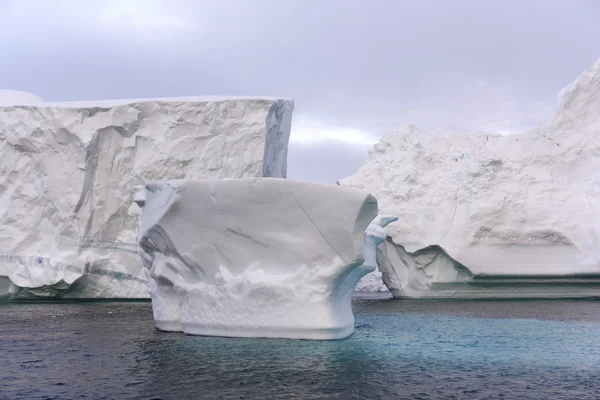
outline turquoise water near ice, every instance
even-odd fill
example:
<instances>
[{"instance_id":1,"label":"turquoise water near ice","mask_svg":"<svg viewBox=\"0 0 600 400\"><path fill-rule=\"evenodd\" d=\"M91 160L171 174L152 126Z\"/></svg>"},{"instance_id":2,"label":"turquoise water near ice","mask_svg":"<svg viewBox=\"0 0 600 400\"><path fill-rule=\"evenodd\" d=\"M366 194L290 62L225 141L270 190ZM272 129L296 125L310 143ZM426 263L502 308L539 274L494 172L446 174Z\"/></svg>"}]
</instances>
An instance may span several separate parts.
<instances>
[{"instance_id":1,"label":"turquoise water near ice","mask_svg":"<svg viewBox=\"0 0 600 400\"><path fill-rule=\"evenodd\" d=\"M154 329L150 303L110 303L0 304L0 399L388 399L600 399L600 301L406 301L358 298L353 301L357 323L356 334L342 341L308 341L198 337L158 331Z\"/></svg>"}]
</instances>

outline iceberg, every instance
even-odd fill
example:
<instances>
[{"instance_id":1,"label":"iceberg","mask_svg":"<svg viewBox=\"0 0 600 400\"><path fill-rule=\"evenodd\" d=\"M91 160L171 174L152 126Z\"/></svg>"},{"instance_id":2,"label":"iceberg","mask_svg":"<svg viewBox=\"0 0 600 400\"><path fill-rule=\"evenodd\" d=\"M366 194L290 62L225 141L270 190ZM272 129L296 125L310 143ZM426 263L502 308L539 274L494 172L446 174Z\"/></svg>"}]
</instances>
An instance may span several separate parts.
<instances>
[{"instance_id":1,"label":"iceberg","mask_svg":"<svg viewBox=\"0 0 600 400\"><path fill-rule=\"evenodd\" d=\"M382 280L382 274L378 269L376 256L378 246L386 240L387 234L384 228L390 223L396 221L399 217L384 215L378 215L371 223L365 232L365 262L362 268L365 268L365 275L356 285L355 292L387 292L388 290Z\"/></svg>"},{"instance_id":2,"label":"iceberg","mask_svg":"<svg viewBox=\"0 0 600 400\"><path fill-rule=\"evenodd\" d=\"M557 109L553 117L528 132L507 135L490 133L456 134L425 134L410 124L385 135L373 148L364 164L356 174L340 181L339 185L366 189L378 198L380 212L399 216L400 220L386 227L388 237L378 250L377 261L384 282L395 297L456 297L475 298L498 297L600 297L600 88L600 60L559 93Z\"/></svg>"},{"instance_id":3,"label":"iceberg","mask_svg":"<svg viewBox=\"0 0 600 400\"><path fill-rule=\"evenodd\" d=\"M0 90L0 298L148 298L146 277L138 254L137 233L139 209L132 201L132 188L150 181L183 178L196 179L209 178L286 177L288 143L294 101L281 98L201 97L113 100L61 103L47 103L31 93Z\"/></svg>"},{"instance_id":4,"label":"iceberg","mask_svg":"<svg viewBox=\"0 0 600 400\"><path fill-rule=\"evenodd\" d=\"M291 338L296 339L342 339L354 332L354 318L351 306L351 297L356 283L367 273L375 269L377 243L385 239L380 230L390 219L374 220L378 227L368 226L377 215L377 200L366 191L332 185L271 178L247 178L243 179L174 180L150 183L136 190L135 201L142 208L138 239L147 277L156 327L165 331L182 331L189 334L214 336Z\"/></svg>"}]
</instances>

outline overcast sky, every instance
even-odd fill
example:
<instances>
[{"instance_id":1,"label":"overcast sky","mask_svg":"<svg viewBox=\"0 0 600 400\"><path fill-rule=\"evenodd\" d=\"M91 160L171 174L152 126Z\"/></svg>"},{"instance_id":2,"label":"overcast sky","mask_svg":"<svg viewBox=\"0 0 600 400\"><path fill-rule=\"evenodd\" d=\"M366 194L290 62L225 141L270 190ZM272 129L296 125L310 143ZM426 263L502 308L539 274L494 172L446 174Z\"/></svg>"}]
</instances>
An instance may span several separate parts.
<instances>
[{"instance_id":1,"label":"overcast sky","mask_svg":"<svg viewBox=\"0 0 600 400\"><path fill-rule=\"evenodd\" d=\"M288 162L289 177L331 183L356 171L366 156L366 150L386 131L410 122L424 130L485 131L519 131L535 125L553 111L557 92L600 58L600 0L416 0L412 1L388 0L116 0L112 1L0 0L0 88L30 91L49 101L204 95L255 95L292 97L296 102Z\"/></svg>"}]
</instances>

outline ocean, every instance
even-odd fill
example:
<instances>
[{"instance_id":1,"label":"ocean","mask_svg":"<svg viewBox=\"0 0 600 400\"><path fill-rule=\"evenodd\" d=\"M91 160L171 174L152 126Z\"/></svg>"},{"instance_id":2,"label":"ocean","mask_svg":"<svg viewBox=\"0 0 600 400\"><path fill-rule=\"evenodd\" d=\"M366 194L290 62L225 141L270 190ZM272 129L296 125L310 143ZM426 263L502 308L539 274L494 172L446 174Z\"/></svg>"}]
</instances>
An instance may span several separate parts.
<instances>
[{"instance_id":1,"label":"ocean","mask_svg":"<svg viewBox=\"0 0 600 400\"><path fill-rule=\"evenodd\" d=\"M218 338L161 332L155 329L150 302L0 303L0 399L335 399L600 399L600 302L553 300L527 301L483 301L393 300L388 298L361 296L353 299L357 330L349 339L334 341Z\"/></svg>"}]
</instances>

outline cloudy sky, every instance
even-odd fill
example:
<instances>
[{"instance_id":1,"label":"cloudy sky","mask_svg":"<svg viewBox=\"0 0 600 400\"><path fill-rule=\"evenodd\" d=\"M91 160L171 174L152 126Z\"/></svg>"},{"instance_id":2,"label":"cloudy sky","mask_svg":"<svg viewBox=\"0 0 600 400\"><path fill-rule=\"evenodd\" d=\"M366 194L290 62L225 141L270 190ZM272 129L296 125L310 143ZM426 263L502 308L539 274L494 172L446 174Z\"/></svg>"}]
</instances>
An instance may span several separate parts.
<instances>
[{"instance_id":1,"label":"cloudy sky","mask_svg":"<svg viewBox=\"0 0 600 400\"><path fill-rule=\"evenodd\" d=\"M203 95L259 95L292 97L296 103L289 157L289 177L331 183L356 171L364 159L367 149L386 131L410 122L423 130L486 131L509 132L529 128L552 112L558 91L600 58L600 2L595 0L413 0L116 0L94 1L72 0L0 0L0 88L33 92L48 101Z\"/></svg>"}]
</instances>

